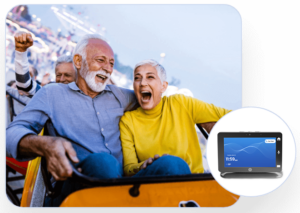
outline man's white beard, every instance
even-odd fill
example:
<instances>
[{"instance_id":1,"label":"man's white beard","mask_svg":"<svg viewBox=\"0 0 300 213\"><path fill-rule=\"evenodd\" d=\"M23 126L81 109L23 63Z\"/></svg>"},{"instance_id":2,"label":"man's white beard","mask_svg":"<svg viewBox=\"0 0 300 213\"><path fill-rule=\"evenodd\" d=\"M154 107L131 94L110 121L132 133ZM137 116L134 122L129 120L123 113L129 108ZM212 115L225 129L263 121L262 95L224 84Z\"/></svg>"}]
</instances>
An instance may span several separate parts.
<instances>
[{"instance_id":1,"label":"man's white beard","mask_svg":"<svg viewBox=\"0 0 300 213\"><path fill-rule=\"evenodd\" d=\"M86 62L84 62L83 65L82 69L80 70L80 74L85 80L90 89L94 91L95 92L102 92L105 88L110 78L110 74L102 70L96 71L89 71ZM97 84L96 81L96 75L97 75L99 74L103 75L107 77L104 83L98 82Z\"/></svg>"}]
</instances>

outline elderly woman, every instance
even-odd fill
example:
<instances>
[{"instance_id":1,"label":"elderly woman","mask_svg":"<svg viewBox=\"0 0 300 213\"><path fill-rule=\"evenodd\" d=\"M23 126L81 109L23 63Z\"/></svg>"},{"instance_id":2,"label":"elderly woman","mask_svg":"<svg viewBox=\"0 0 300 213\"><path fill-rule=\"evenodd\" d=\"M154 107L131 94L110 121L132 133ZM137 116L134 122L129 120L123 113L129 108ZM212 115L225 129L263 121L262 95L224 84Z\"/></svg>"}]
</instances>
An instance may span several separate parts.
<instances>
[{"instance_id":1,"label":"elderly woman","mask_svg":"<svg viewBox=\"0 0 300 213\"><path fill-rule=\"evenodd\" d=\"M195 128L195 124L212 122L216 122L229 111L193 98L182 95L173 95L169 97L161 97L163 92L167 89L166 74L165 69L154 60L145 60L136 65L134 71L134 91L140 106L137 110L126 112L120 121L120 134L122 145L124 161L124 173L128 176L177 175L204 172L202 161L202 156L200 146Z\"/></svg>"}]
</instances>

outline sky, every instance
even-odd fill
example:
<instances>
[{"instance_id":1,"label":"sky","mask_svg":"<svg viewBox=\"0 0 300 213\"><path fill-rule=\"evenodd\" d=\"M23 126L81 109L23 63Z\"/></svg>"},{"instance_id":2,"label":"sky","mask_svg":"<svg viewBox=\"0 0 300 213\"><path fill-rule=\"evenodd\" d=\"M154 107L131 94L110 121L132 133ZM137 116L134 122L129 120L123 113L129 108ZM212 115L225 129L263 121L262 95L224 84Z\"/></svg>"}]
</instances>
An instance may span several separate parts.
<instances>
[{"instance_id":1,"label":"sky","mask_svg":"<svg viewBox=\"0 0 300 213\"><path fill-rule=\"evenodd\" d=\"M141 60L148 59L154 59L161 63L166 70L169 82L174 77L180 80L179 89L184 88L190 89L195 97L206 102L229 109L237 109L242 107L242 24L240 15L234 8L228 5L67 5L66 8L72 8L72 12L85 19L97 28L98 26L106 28L105 37L117 55L121 63L132 67ZM50 8L55 5L28 5L30 14L34 14L41 19L42 24L49 27L53 30L62 29L63 34L67 31L56 17ZM165 57L162 61L160 53L165 53ZM62 5L55 6L62 7Z\"/></svg>"}]
</instances>

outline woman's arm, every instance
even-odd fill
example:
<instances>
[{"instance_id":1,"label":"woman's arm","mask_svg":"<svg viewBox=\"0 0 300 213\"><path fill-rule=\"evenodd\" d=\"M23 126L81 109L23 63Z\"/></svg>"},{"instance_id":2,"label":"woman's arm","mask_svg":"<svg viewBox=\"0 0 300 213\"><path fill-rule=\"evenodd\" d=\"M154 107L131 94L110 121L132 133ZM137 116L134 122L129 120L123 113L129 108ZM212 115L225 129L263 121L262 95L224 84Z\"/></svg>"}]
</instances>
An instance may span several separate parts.
<instances>
[{"instance_id":1,"label":"woman's arm","mask_svg":"<svg viewBox=\"0 0 300 213\"><path fill-rule=\"evenodd\" d=\"M215 122L217 122L223 116L231 111L224 108L218 107L212 104L207 103L192 97L187 97L183 95L178 96L178 97L185 106L191 115L193 119L196 124L202 124L200 125L208 131L210 131L211 130Z\"/></svg>"},{"instance_id":2,"label":"woman's arm","mask_svg":"<svg viewBox=\"0 0 300 213\"><path fill-rule=\"evenodd\" d=\"M121 119L119 124L120 132L120 137L122 145L123 157L124 162L123 165L124 172L126 176L132 176L136 174L140 169L141 165L143 165L144 161L143 162L139 162L136 152L134 141L133 133L131 131L129 126L131 125L130 117L126 112Z\"/></svg>"}]
</instances>

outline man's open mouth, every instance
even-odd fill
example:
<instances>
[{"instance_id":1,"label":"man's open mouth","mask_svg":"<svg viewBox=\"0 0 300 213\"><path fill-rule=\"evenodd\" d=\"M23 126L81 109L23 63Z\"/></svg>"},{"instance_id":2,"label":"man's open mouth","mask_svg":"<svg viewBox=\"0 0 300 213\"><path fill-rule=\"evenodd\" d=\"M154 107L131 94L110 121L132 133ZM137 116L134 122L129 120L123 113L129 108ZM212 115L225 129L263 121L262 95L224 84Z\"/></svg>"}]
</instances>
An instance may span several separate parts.
<instances>
[{"instance_id":1,"label":"man's open mouth","mask_svg":"<svg viewBox=\"0 0 300 213\"><path fill-rule=\"evenodd\" d=\"M96 75L96 76L104 81L108 78L107 77L103 75L99 74Z\"/></svg>"},{"instance_id":2,"label":"man's open mouth","mask_svg":"<svg viewBox=\"0 0 300 213\"><path fill-rule=\"evenodd\" d=\"M152 93L148 91L142 91L141 93L142 97L142 101L145 102L149 102L152 96Z\"/></svg>"}]
</instances>

